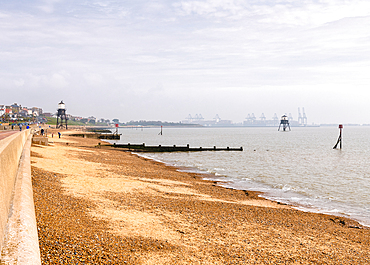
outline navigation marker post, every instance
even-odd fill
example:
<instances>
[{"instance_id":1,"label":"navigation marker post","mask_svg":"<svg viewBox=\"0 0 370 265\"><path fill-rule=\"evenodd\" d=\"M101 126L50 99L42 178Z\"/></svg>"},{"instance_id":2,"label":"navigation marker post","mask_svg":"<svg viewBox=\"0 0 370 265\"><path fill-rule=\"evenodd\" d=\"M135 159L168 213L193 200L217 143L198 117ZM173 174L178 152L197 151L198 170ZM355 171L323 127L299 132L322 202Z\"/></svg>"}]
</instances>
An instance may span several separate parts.
<instances>
[{"instance_id":1,"label":"navigation marker post","mask_svg":"<svg viewBox=\"0 0 370 265\"><path fill-rule=\"evenodd\" d=\"M115 123L116 131L115 133L118 134L118 130L119 124L117 123L116 125Z\"/></svg>"},{"instance_id":2,"label":"navigation marker post","mask_svg":"<svg viewBox=\"0 0 370 265\"><path fill-rule=\"evenodd\" d=\"M340 132L337 142L333 148L333 149L337 149L338 144L340 145L340 149L342 149L342 132L343 126L341 123L339 126Z\"/></svg>"}]
</instances>

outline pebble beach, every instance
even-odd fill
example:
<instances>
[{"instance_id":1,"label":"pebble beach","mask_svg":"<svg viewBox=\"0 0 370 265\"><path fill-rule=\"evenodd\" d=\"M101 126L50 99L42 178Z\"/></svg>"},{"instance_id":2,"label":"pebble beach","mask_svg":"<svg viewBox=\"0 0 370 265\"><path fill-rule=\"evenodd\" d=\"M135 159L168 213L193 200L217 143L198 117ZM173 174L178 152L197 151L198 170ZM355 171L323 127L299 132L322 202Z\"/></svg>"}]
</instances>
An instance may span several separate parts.
<instances>
[{"instance_id":1,"label":"pebble beach","mask_svg":"<svg viewBox=\"0 0 370 265\"><path fill-rule=\"evenodd\" d=\"M99 140L74 137L68 136L68 132L63 132L62 138L49 137L50 146L33 145L31 152L32 178L42 264L48 264L370 264L370 229L350 219L328 215L298 211L289 206L260 198L258 193L244 190L237 190L220 187L216 181L203 180L201 174L180 172L175 168L122 151L105 148L98 144Z\"/></svg>"}]
</instances>

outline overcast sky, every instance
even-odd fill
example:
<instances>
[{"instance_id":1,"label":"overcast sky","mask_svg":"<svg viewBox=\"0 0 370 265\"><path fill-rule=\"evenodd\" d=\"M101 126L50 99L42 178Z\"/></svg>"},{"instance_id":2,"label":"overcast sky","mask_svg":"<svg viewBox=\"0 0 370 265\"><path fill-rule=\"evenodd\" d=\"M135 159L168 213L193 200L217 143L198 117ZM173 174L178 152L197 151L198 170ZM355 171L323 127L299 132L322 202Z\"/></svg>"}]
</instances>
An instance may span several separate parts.
<instances>
[{"instance_id":1,"label":"overcast sky","mask_svg":"<svg viewBox=\"0 0 370 265\"><path fill-rule=\"evenodd\" d=\"M205 119L213 119L217 113L221 118L241 122L252 112L258 117L263 112L269 120L275 114L291 113L297 120L297 109L304 107L310 123L370 123L370 0L197 0L160 0L156 1L134 0L90 0L1 0L0 5L0 104L11 104L16 102L25 106L40 106L46 111L55 112L59 101L65 100L68 114L110 119L117 118L124 122L132 120L155 120L180 121L189 115L202 114Z\"/></svg>"}]
</instances>

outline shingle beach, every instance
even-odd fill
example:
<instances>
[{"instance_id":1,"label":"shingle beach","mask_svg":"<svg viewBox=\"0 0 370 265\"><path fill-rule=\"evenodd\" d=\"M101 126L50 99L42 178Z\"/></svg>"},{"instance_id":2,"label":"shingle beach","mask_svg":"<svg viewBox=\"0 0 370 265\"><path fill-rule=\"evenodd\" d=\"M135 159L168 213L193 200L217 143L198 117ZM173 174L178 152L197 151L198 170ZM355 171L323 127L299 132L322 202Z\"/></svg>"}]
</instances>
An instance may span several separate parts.
<instances>
[{"instance_id":1,"label":"shingle beach","mask_svg":"<svg viewBox=\"0 0 370 265\"><path fill-rule=\"evenodd\" d=\"M175 168L137 156L128 152L99 148L98 140L70 137L63 133L62 138L50 138L53 144L46 146L32 145L32 173L35 204L42 264L370 264L370 229L350 219L322 214L302 212L281 204L260 198L256 192L229 189L218 186L216 182L204 180L200 174L180 172Z\"/></svg>"}]
</instances>

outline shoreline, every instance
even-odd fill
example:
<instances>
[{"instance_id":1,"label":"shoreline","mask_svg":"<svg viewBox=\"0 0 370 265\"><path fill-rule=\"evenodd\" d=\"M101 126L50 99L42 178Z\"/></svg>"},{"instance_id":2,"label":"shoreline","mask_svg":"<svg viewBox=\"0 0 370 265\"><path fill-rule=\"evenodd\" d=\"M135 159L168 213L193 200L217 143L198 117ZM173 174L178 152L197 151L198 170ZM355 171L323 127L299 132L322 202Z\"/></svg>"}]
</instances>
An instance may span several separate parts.
<instances>
[{"instance_id":1,"label":"shoreline","mask_svg":"<svg viewBox=\"0 0 370 265\"><path fill-rule=\"evenodd\" d=\"M164 161L133 151L127 151L133 154L156 162L161 163L166 166L173 167L182 172L200 174L204 180L214 181L218 182L220 187L231 189L239 190L258 193L261 198L274 202L281 204L287 205L293 208L293 209L305 212L323 214L331 216L335 216L340 217L347 218L356 222L365 227L370 228L370 221L365 221L352 217L344 212L331 212L328 210L322 209L318 206L312 205L311 207L295 202L289 201L289 199L284 200L284 198L280 200L277 198L275 198L267 192L259 190L253 190L234 187L229 184L228 186L229 181L217 180L218 176L214 173L199 170L195 167L177 166L173 165L169 162ZM297 194L299 196L303 195Z\"/></svg>"},{"instance_id":2,"label":"shoreline","mask_svg":"<svg viewBox=\"0 0 370 265\"><path fill-rule=\"evenodd\" d=\"M203 180L201 174L181 172L175 167L166 165L130 153L94 147L99 141L67 137L63 135L61 139L54 138L54 145L45 147L34 145L32 151L32 163L35 203L39 234L41 254L43 262L78 261L106 264L121 264L125 261L129 264L187 264L191 263L208 264L254 263L259 264L291 263L362 264L370 259L370 230L349 219L328 215L304 212L258 197L259 193L225 188L218 185L216 181Z\"/></svg>"}]
</instances>

